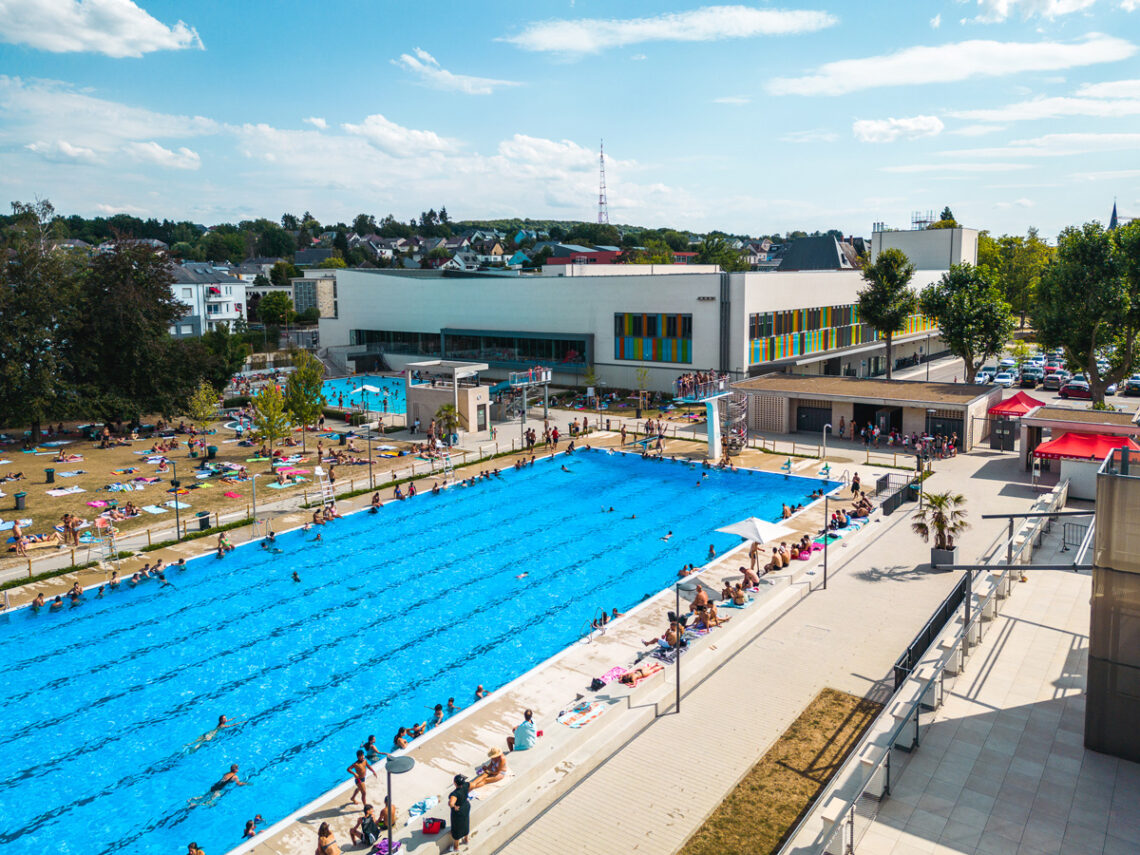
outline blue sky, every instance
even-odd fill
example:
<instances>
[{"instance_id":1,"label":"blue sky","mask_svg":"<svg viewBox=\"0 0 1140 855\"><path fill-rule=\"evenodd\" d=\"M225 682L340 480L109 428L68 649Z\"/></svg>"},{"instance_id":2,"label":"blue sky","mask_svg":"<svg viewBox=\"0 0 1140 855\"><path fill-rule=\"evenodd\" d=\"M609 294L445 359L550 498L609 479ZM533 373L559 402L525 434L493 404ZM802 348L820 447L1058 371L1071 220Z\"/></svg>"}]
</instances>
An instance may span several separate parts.
<instances>
[{"instance_id":1,"label":"blue sky","mask_svg":"<svg viewBox=\"0 0 1140 855\"><path fill-rule=\"evenodd\" d=\"M950 205L962 223L1000 233L1036 226L1050 239L1066 224L1107 217L1115 195L1122 215L1140 215L1140 0L984 0L758 3L717 6L670 2L433 3L371 2L176 2L164 0L0 0L0 188L9 200L50 199L60 211L96 215L121 211L208 223L309 210L323 222L348 221L360 211L403 219L444 204L454 219L522 216L593 220L596 216L598 141L605 137L611 222L702 230L716 227L752 234L832 227L867 235L875 221L908 226L911 212Z\"/></svg>"}]
</instances>

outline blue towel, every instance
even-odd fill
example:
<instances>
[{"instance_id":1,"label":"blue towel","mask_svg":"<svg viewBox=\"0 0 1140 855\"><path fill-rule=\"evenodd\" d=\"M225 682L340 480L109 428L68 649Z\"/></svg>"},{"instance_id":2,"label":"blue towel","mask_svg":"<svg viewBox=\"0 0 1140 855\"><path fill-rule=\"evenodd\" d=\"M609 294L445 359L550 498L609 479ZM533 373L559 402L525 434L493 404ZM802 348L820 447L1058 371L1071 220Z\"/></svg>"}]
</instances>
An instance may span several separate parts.
<instances>
[{"instance_id":1,"label":"blue towel","mask_svg":"<svg viewBox=\"0 0 1140 855\"><path fill-rule=\"evenodd\" d=\"M438 803L438 797L434 796L429 796L417 802L408 808L409 817L419 816L433 809Z\"/></svg>"}]
</instances>

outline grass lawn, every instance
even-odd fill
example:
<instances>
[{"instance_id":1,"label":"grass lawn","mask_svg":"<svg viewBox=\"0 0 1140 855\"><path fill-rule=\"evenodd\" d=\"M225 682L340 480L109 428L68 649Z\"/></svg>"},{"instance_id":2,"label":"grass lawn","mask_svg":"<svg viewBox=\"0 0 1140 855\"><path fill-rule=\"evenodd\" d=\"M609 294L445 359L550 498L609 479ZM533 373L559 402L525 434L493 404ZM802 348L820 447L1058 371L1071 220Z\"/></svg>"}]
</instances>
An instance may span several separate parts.
<instances>
[{"instance_id":1,"label":"grass lawn","mask_svg":"<svg viewBox=\"0 0 1140 855\"><path fill-rule=\"evenodd\" d=\"M160 506L176 497L169 493L171 472L161 473L136 452L150 449L156 439L141 439L125 446L103 449L71 432L62 438L72 441L62 448L68 453L83 456L79 462L52 462L57 448L40 447L41 454L22 452L19 442L0 446L0 460L11 461L0 465L0 476L21 471L25 478L0 484L0 517L7 521L16 518L32 519L32 524L23 527L28 534L50 533L66 512L91 521L106 508L89 506L87 502L116 500L121 508L128 500L138 506ZM226 514L240 511L247 514L252 498L251 483L225 484L216 478L199 480L194 477L198 460L189 457L183 434L181 448L165 455L176 464L181 485L209 484L177 498L189 507L181 511L183 524L198 511ZM268 488L273 481L268 462L247 462L257 449L233 443L234 433L219 424L213 425L217 432L206 440L218 448L216 461L244 464L250 473L261 473L258 486L258 505L290 497L300 498L304 490L314 492L314 477L311 472L317 462L315 452L317 436L307 435L308 461L296 466L309 471L306 482L279 490ZM122 534L173 527L175 515L172 509L161 515L143 514L136 518L115 523ZM367 486L367 465L337 466L337 491L347 491L354 479L357 487ZM139 476L158 477L160 481L129 492L110 492L105 487L115 482L128 482ZM374 473L377 483L387 480L383 473L397 464L406 466L409 458L378 458L374 450ZM48 490L80 486L85 492L50 497ZM18 491L26 492L26 511L16 512L14 495ZM4 543L0 563L26 561L5 550L10 544ZM34 559L56 552L54 547L30 549L28 555ZM45 467L57 470L55 484L45 484ZM382 443L406 449L410 444L389 439ZM323 439L325 449L337 448L336 439ZM77 550L77 560L86 560L88 549ZM62 478L60 473L80 471L84 474ZM300 436L297 432L298 447L287 450L300 452ZM6 541L10 533L0 532L0 539ZM132 468L137 471L117 473L113 472Z\"/></svg>"},{"instance_id":2,"label":"grass lawn","mask_svg":"<svg viewBox=\"0 0 1140 855\"><path fill-rule=\"evenodd\" d=\"M753 855L775 852L824 787L881 709L881 705L837 690L823 689L766 754L745 776L682 849L688 855L730 855L735 852Z\"/></svg>"}]
</instances>

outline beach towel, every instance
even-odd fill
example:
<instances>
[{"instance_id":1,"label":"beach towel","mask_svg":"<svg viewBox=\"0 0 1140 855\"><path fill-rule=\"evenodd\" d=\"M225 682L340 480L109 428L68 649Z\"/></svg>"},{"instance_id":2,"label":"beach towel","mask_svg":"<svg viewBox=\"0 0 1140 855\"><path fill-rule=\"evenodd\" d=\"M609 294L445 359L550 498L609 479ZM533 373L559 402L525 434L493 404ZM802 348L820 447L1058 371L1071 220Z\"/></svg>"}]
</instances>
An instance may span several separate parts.
<instances>
[{"instance_id":1,"label":"beach towel","mask_svg":"<svg viewBox=\"0 0 1140 855\"><path fill-rule=\"evenodd\" d=\"M191 505L186 503L180 502L176 500L171 500L164 503L167 507L181 509L188 509L192 507Z\"/></svg>"},{"instance_id":2,"label":"beach towel","mask_svg":"<svg viewBox=\"0 0 1140 855\"><path fill-rule=\"evenodd\" d=\"M47 491L47 495L56 497L78 493L86 492L87 491L83 488L74 485L74 487L55 489Z\"/></svg>"},{"instance_id":3,"label":"beach towel","mask_svg":"<svg viewBox=\"0 0 1140 855\"><path fill-rule=\"evenodd\" d=\"M429 796L408 807L408 814L409 818L405 825L410 824L410 819L420 816L433 809L439 802L438 797L434 796Z\"/></svg>"},{"instance_id":4,"label":"beach towel","mask_svg":"<svg viewBox=\"0 0 1140 855\"><path fill-rule=\"evenodd\" d=\"M0 465L9 464L11 464L12 461L8 459L0 459Z\"/></svg>"},{"instance_id":5,"label":"beach towel","mask_svg":"<svg viewBox=\"0 0 1140 855\"><path fill-rule=\"evenodd\" d=\"M72 443L74 440L52 440L54 441L43 442L41 446L48 447L58 447L67 445Z\"/></svg>"},{"instance_id":6,"label":"beach towel","mask_svg":"<svg viewBox=\"0 0 1140 855\"><path fill-rule=\"evenodd\" d=\"M242 494L231 491L224 492L225 497L233 499L238 499L243 498Z\"/></svg>"},{"instance_id":7,"label":"beach towel","mask_svg":"<svg viewBox=\"0 0 1140 855\"><path fill-rule=\"evenodd\" d=\"M559 723L574 729L582 727L597 719L605 710L606 704L597 701L581 704L570 710L561 714L556 720Z\"/></svg>"},{"instance_id":8,"label":"beach towel","mask_svg":"<svg viewBox=\"0 0 1140 855\"><path fill-rule=\"evenodd\" d=\"M83 470L75 470L71 471L58 472L56 473L57 477L65 478L76 477L87 473Z\"/></svg>"},{"instance_id":9,"label":"beach towel","mask_svg":"<svg viewBox=\"0 0 1140 855\"><path fill-rule=\"evenodd\" d=\"M627 672L626 668L619 666L615 666L598 678L603 684L608 684L617 680Z\"/></svg>"},{"instance_id":10,"label":"beach towel","mask_svg":"<svg viewBox=\"0 0 1140 855\"><path fill-rule=\"evenodd\" d=\"M102 508L107 506L109 504L103 500L94 500L86 503L89 506L95 508Z\"/></svg>"},{"instance_id":11,"label":"beach towel","mask_svg":"<svg viewBox=\"0 0 1140 855\"><path fill-rule=\"evenodd\" d=\"M156 515L161 514L168 512L167 509L158 506L152 505L147 506L143 506L142 510L147 513Z\"/></svg>"},{"instance_id":12,"label":"beach towel","mask_svg":"<svg viewBox=\"0 0 1140 855\"><path fill-rule=\"evenodd\" d=\"M0 524L0 531L5 531L13 529L16 521L7 521ZM30 526L34 522L30 519L23 519L19 520L20 527Z\"/></svg>"},{"instance_id":13,"label":"beach towel","mask_svg":"<svg viewBox=\"0 0 1140 855\"><path fill-rule=\"evenodd\" d=\"M258 462L266 462L270 459L266 457L253 457L251 458L247 458L246 461L247 463Z\"/></svg>"},{"instance_id":14,"label":"beach towel","mask_svg":"<svg viewBox=\"0 0 1140 855\"><path fill-rule=\"evenodd\" d=\"M128 468L115 469L111 470L111 474L122 475L131 474L138 471L138 467L126 467Z\"/></svg>"},{"instance_id":15,"label":"beach towel","mask_svg":"<svg viewBox=\"0 0 1140 855\"><path fill-rule=\"evenodd\" d=\"M686 649L683 647L679 649L671 648L667 650L659 647L650 654L654 658L667 664L674 664L677 660L678 655Z\"/></svg>"},{"instance_id":16,"label":"beach towel","mask_svg":"<svg viewBox=\"0 0 1140 855\"><path fill-rule=\"evenodd\" d=\"M185 488L171 488L165 491L170 494L181 495L187 495L189 492L189 490Z\"/></svg>"},{"instance_id":17,"label":"beach towel","mask_svg":"<svg viewBox=\"0 0 1140 855\"><path fill-rule=\"evenodd\" d=\"M746 602L743 604L735 604L732 600L723 601L719 607L724 608L730 608L741 609L745 608L753 602L754 602L753 598L746 598Z\"/></svg>"},{"instance_id":18,"label":"beach towel","mask_svg":"<svg viewBox=\"0 0 1140 855\"><path fill-rule=\"evenodd\" d=\"M133 482L144 484L149 484L158 483L162 480L157 477L136 477Z\"/></svg>"}]
</instances>

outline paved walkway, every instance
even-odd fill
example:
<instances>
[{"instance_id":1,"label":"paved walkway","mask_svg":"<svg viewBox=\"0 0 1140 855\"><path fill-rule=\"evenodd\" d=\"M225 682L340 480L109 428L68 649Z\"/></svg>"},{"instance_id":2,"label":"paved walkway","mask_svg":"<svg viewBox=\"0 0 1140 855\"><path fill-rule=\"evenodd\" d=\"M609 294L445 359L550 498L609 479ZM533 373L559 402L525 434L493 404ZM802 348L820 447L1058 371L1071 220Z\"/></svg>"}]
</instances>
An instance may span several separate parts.
<instances>
[{"instance_id":1,"label":"paved walkway","mask_svg":"<svg viewBox=\"0 0 1140 855\"><path fill-rule=\"evenodd\" d=\"M991 853L995 855L1121 855L1140 852L1140 765L1084 749L1083 731L1091 585L1089 572L1031 571L1028 583L1018 585L942 706L918 749L892 788L892 794L856 849L858 855L909 855L913 853Z\"/></svg>"},{"instance_id":2,"label":"paved walkway","mask_svg":"<svg viewBox=\"0 0 1140 855\"><path fill-rule=\"evenodd\" d=\"M498 851L514 855L540 855L565 852L569 840L577 853L677 852L733 786L760 758L820 689L829 686L861 695L871 693L887 676L893 663L951 587L956 576L914 568L929 561L928 549L909 529L910 507L872 526L881 527L849 556L835 549L840 569L831 576L828 590L812 594L698 685L687 687L681 714L662 717L617 751L582 782L532 821ZM1015 512L1027 508L1033 495L1026 487L1006 483L1017 478L1016 459L974 455L941 462L927 489L954 487L967 495L975 512ZM995 536L1001 522L975 520L975 525L962 540L963 558L977 554ZM685 774L670 774L682 766Z\"/></svg>"}]
</instances>

